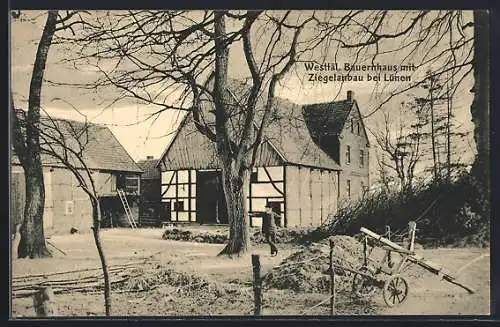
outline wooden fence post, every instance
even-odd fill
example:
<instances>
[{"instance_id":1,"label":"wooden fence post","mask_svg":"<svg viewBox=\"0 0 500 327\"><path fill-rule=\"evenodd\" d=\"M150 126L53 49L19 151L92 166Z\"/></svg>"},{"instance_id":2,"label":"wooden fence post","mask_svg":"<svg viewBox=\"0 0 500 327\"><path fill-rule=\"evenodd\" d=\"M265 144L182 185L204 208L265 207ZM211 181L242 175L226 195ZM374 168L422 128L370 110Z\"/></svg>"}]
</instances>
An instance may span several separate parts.
<instances>
[{"instance_id":1,"label":"wooden fence post","mask_svg":"<svg viewBox=\"0 0 500 327\"><path fill-rule=\"evenodd\" d=\"M385 237L389 240L391 240L391 230L389 225L386 225L385 228L386 232L386 236ZM388 266L391 267L392 267L393 263L392 262L392 254L390 250L387 254Z\"/></svg>"},{"instance_id":2,"label":"wooden fence post","mask_svg":"<svg viewBox=\"0 0 500 327\"><path fill-rule=\"evenodd\" d=\"M260 259L259 255L252 255L253 278L254 301L254 315L256 316L260 316L261 312L261 288L260 265Z\"/></svg>"},{"instance_id":3,"label":"wooden fence post","mask_svg":"<svg viewBox=\"0 0 500 327\"><path fill-rule=\"evenodd\" d=\"M387 225L386 227L385 225L386 237L387 239L391 240L391 230L389 225Z\"/></svg>"},{"instance_id":4,"label":"wooden fence post","mask_svg":"<svg viewBox=\"0 0 500 327\"><path fill-rule=\"evenodd\" d=\"M363 245L363 262L364 266L367 266L368 261L367 256L368 258L368 239L366 235L363 239L364 240Z\"/></svg>"},{"instance_id":5,"label":"wooden fence post","mask_svg":"<svg viewBox=\"0 0 500 327\"><path fill-rule=\"evenodd\" d=\"M33 301L35 312L37 317L45 317L57 315L56 309L54 308L53 301L54 295L51 286L41 286L37 292L33 294Z\"/></svg>"},{"instance_id":6,"label":"wooden fence post","mask_svg":"<svg viewBox=\"0 0 500 327\"><path fill-rule=\"evenodd\" d=\"M329 239L330 249L330 255L329 257L330 261L329 265L330 271L330 315L334 315L335 299L335 271L333 261L333 255L334 243L333 239Z\"/></svg>"},{"instance_id":7,"label":"wooden fence post","mask_svg":"<svg viewBox=\"0 0 500 327\"><path fill-rule=\"evenodd\" d=\"M416 229L416 222L412 221L410 221L408 225L409 225L409 248L408 250L413 252L414 250L414 245Z\"/></svg>"}]
</instances>

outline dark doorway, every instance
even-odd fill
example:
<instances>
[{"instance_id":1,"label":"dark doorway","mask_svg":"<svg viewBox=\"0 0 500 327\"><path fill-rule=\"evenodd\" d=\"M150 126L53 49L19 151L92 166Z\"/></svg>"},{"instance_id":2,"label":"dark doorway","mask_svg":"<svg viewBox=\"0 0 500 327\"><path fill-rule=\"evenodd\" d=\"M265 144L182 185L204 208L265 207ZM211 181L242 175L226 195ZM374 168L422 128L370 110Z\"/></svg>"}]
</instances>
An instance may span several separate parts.
<instances>
[{"instance_id":1,"label":"dark doorway","mask_svg":"<svg viewBox=\"0 0 500 327\"><path fill-rule=\"evenodd\" d=\"M160 221L163 222L168 221L172 221L171 216L171 202L169 201L167 202L161 202L159 215L160 217Z\"/></svg>"},{"instance_id":2,"label":"dark doorway","mask_svg":"<svg viewBox=\"0 0 500 327\"><path fill-rule=\"evenodd\" d=\"M228 220L224 197L222 189L221 176L220 171L197 171L196 180L196 220L201 224L227 224Z\"/></svg>"},{"instance_id":3,"label":"dark doorway","mask_svg":"<svg viewBox=\"0 0 500 327\"><path fill-rule=\"evenodd\" d=\"M282 219L281 214L282 216L281 209L281 203L283 202L272 201L268 201L268 204L276 214L280 215L280 217L275 217L275 222L277 226L282 227Z\"/></svg>"},{"instance_id":4,"label":"dark doorway","mask_svg":"<svg viewBox=\"0 0 500 327\"><path fill-rule=\"evenodd\" d=\"M101 227L106 228L120 227L124 227L122 223L125 214L124 210L123 205L118 197L107 196L109 197L100 197L101 216L102 214L101 221Z\"/></svg>"}]
</instances>

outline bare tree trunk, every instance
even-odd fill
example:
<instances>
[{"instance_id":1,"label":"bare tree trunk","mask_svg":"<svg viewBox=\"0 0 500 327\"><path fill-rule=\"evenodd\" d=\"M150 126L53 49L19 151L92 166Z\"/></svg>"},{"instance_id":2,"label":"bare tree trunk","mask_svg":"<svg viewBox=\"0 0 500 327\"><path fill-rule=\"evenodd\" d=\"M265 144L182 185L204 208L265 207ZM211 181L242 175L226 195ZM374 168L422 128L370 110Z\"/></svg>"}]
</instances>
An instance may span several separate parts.
<instances>
[{"instance_id":1,"label":"bare tree trunk","mask_svg":"<svg viewBox=\"0 0 500 327\"><path fill-rule=\"evenodd\" d=\"M26 206L25 204L24 220L21 226L21 239L19 243L18 254L18 258L35 258L52 256L46 246L43 225L43 217L45 196L43 178L43 170L41 164L30 164L30 169L25 170Z\"/></svg>"},{"instance_id":2,"label":"bare tree trunk","mask_svg":"<svg viewBox=\"0 0 500 327\"><path fill-rule=\"evenodd\" d=\"M101 263L103 273L104 283L104 296L105 308L106 316L110 316L112 307L110 293L110 285L109 276L106 257L102 247L102 241L101 243L100 233L101 213L99 200L93 197L91 197L93 220L93 234L95 242L98 252Z\"/></svg>"},{"instance_id":3,"label":"bare tree trunk","mask_svg":"<svg viewBox=\"0 0 500 327\"><path fill-rule=\"evenodd\" d=\"M446 119L447 119L446 131L447 147L446 145L447 154L446 152L447 158L447 181L449 182L451 179L451 127L452 105L452 98L450 97L449 90L449 85L447 82L447 115Z\"/></svg>"},{"instance_id":4,"label":"bare tree trunk","mask_svg":"<svg viewBox=\"0 0 500 327\"><path fill-rule=\"evenodd\" d=\"M431 124L431 141L432 145L433 167L433 173L435 182L438 178L437 168L437 160L436 145L435 126L434 108L434 104L433 91L434 83L433 79L431 79L430 88L430 102Z\"/></svg>"},{"instance_id":5,"label":"bare tree trunk","mask_svg":"<svg viewBox=\"0 0 500 327\"><path fill-rule=\"evenodd\" d=\"M489 33L488 12L485 10L474 10L474 57L473 61L474 73L474 88L473 86L474 98L471 107L471 114L474 125L474 137L476 145L477 153L473 167L472 174L479 178L489 187L489 172L490 170L489 163L489 101Z\"/></svg>"},{"instance_id":6,"label":"bare tree trunk","mask_svg":"<svg viewBox=\"0 0 500 327\"><path fill-rule=\"evenodd\" d=\"M230 255L233 254L242 254L248 251L250 241L249 232L249 224L247 204L247 196L246 191L248 183L248 172L244 172L241 177L238 171L231 170L231 167L226 167L222 169L222 183L225 196L227 209L228 213L230 232L228 243L219 255L226 254Z\"/></svg>"},{"instance_id":7,"label":"bare tree trunk","mask_svg":"<svg viewBox=\"0 0 500 327\"><path fill-rule=\"evenodd\" d=\"M43 226L43 218L45 198L43 174L43 170L40 152L40 131L39 133L40 117L41 91L43 82L43 78L48 54L56 28L58 11L49 11L47 19L37 50L30 84L28 104L29 105L26 122L26 140L25 147L19 149L17 146L15 151L20 150L19 157L25 173L26 197L26 202L23 223L21 227L21 240L19 245L18 254L20 258L30 257L31 258L48 256L51 254L46 247ZM22 134L16 132L16 136ZM20 142L14 142L15 146Z\"/></svg>"},{"instance_id":8,"label":"bare tree trunk","mask_svg":"<svg viewBox=\"0 0 500 327\"><path fill-rule=\"evenodd\" d=\"M229 134L228 121L229 117L225 100L227 84L228 62L228 49L226 45L226 34L224 12L220 11L214 12L215 50L216 54L215 61L214 100L216 112L216 140L217 154L221 164L222 186L226 202L230 231L229 236L229 242L219 254L242 254L248 250L249 239L248 230L249 225L246 208L246 199L245 188L247 177L247 172L242 167L242 162L238 162L234 155L234 149L231 142Z\"/></svg>"}]
</instances>

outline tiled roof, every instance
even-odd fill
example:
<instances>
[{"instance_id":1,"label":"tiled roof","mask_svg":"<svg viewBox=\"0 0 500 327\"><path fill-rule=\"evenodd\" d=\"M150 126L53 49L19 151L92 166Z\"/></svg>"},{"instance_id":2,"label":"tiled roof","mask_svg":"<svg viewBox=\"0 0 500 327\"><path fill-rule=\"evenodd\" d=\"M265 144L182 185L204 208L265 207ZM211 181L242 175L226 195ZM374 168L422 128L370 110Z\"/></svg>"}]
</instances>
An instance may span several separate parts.
<instances>
[{"instance_id":1,"label":"tiled roof","mask_svg":"<svg viewBox=\"0 0 500 327\"><path fill-rule=\"evenodd\" d=\"M353 101L345 100L305 105L303 107L303 112L306 124L309 129L314 136L315 137L321 137L331 135L340 135L346 121L353 105Z\"/></svg>"},{"instance_id":2,"label":"tiled roof","mask_svg":"<svg viewBox=\"0 0 500 327\"><path fill-rule=\"evenodd\" d=\"M334 170L341 170L337 162L320 148L314 141L306 124L303 113L302 107L287 100L276 97L272 114L268 124L264 131L264 136L270 145L264 143L263 147L271 147L272 151L277 153L278 157L272 158L267 150L261 152L266 159L255 165L260 166L272 161L273 165L283 162ZM215 146L197 131L195 127L190 114L186 118L180 126L178 133L161 158L165 165L164 169L177 169L198 168L204 166L212 168L216 165ZM230 79L229 84L230 95L239 103L243 103L251 88L243 82ZM261 96L258 100L256 110L256 127L262 116L266 96ZM192 155L192 149L197 149L204 154L198 153L195 159ZM241 124L237 117L230 123L234 125ZM209 163L207 158L211 158Z\"/></svg>"},{"instance_id":3,"label":"tiled roof","mask_svg":"<svg viewBox=\"0 0 500 327\"><path fill-rule=\"evenodd\" d=\"M42 136L41 134L42 158L43 164L49 166L61 166L62 164L60 160L55 157L60 156L67 152L69 158L69 162L76 167L81 168L82 166L78 161L76 156L70 152L82 150L81 155L86 166L91 169L142 173L142 171L116 138L108 127L91 123L86 123L57 118L42 117L41 122ZM72 151L64 151L61 142ZM13 156L13 163L19 162L17 157Z\"/></svg>"},{"instance_id":4,"label":"tiled roof","mask_svg":"<svg viewBox=\"0 0 500 327\"><path fill-rule=\"evenodd\" d=\"M300 106L284 99L276 98L276 105L269 123L264 132L265 137L281 152L287 162L296 164L336 170L341 169L337 162L321 149L314 141L308 129Z\"/></svg>"}]
</instances>

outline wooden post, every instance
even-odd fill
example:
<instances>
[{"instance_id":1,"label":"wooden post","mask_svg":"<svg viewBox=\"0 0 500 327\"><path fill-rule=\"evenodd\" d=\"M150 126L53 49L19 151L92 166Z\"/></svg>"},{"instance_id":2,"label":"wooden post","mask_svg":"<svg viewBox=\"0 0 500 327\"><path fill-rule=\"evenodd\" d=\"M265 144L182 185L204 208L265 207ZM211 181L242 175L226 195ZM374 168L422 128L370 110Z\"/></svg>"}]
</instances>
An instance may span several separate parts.
<instances>
[{"instance_id":1,"label":"wooden post","mask_svg":"<svg viewBox=\"0 0 500 327\"><path fill-rule=\"evenodd\" d=\"M50 286L44 286L39 288L37 292L33 296L33 301L35 312L37 317L44 317L53 316L57 315L56 309L54 308L53 301L54 294Z\"/></svg>"},{"instance_id":2,"label":"wooden post","mask_svg":"<svg viewBox=\"0 0 500 327\"><path fill-rule=\"evenodd\" d=\"M192 199L191 195L192 191L192 184L191 173L191 169L188 169L188 221L191 222L192 220L192 207L191 203Z\"/></svg>"},{"instance_id":3,"label":"wooden post","mask_svg":"<svg viewBox=\"0 0 500 327\"><path fill-rule=\"evenodd\" d=\"M367 266L367 259L368 253L367 255L368 247L368 240L367 236L364 236L363 241L364 239L363 246L363 265L366 266Z\"/></svg>"},{"instance_id":4,"label":"wooden post","mask_svg":"<svg viewBox=\"0 0 500 327\"><path fill-rule=\"evenodd\" d=\"M389 225L387 225L385 226L386 234L386 238L389 240L391 240L391 230ZM390 250L387 254L388 266L391 267L392 267L393 263L392 262L392 257L391 252Z\"/></svg>"},{"instance_id":5,"label":"wooden post","mask_svg":"<svg viewBox=\"0 0 500 327\"><path fill-rule=\"evenodd\" d=\"M330 261L329 265L330 271L330 315L334 315L335 299L335 271L333 263L333 253L334 243L333 239L329 239L330 249L330 255L329 257Z\"/></svg>"},{"instance_id":6,"label":"wooden post","mask_svg":"<svg viewBox=\"0 0 500 327\"><path fill-rule=\"evenodd\" d=\"M253 278L254 301L254 315L256 316L260 316L261 312L261 289L260 266L260 259L259 255L252 255Z\"/></svg>"},{"instance_id":7,"label":"wooden post","mask_svg":"<svg viewBox=\"0 0 500 327\"><path fill-rule=\"evenodd\" d=\"M287 204L287 190L286 192L287 187L286 182L287 184L287 177L286 173L287 167L286 163L283 167L283 193L284 205L283 222L283 227L287 228L288 227L288 223Z\"/></svg>"},{"instance_id":8,"label":"wooden post","mask_svg":"<svg viewBox=\"0 0 500 327\"><path fill-rule=\"evenodd\" d=\"M408 225L409 225L409 248L408 250L412 252L414 251L414 244L416 229L416 222L412 221L410 221Z\"/></svg>"}]
</instances>

